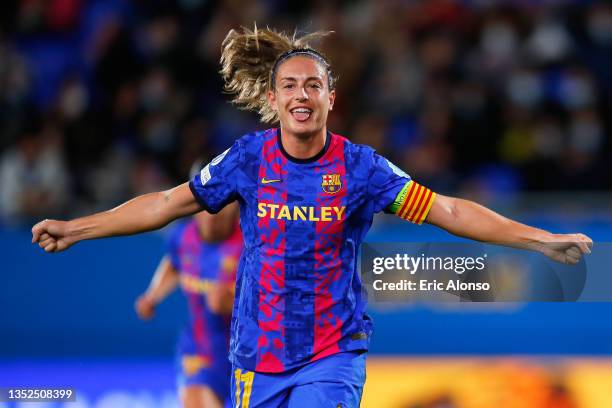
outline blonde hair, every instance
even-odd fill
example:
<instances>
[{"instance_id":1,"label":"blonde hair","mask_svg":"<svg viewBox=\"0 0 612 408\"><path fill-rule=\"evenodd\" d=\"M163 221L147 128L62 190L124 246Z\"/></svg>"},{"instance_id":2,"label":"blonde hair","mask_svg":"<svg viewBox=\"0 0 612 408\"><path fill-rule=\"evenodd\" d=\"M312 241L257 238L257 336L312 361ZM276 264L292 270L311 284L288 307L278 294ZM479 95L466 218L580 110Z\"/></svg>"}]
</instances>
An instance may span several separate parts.
<instances>
[{"instance_id":1,"label":"blonde hair","mask_svg":"<svg viewBox=\"0 0 612 408\"><path fill-rule=\"evenodd\" d=\"M330 90L334 88L334 80L329 64L324 56L309 45L310 41L318 40L332 32L319 31L296 38L296 32L292 37L269 28L258 30L256 24L253 30L243 27L241 32L231 29L222 43L221 66L220 72L225 83L224 88L225 92L233 94L232 103L238 105L240 109L258 112L263 123L276 123L279 119L277 114L270 106L267 99L268 91L274 89L274 81L276 70L281 63L294 55L304 55L316 60L325 67L328 77L328 83Z\"/></svg>"}]
</instances>

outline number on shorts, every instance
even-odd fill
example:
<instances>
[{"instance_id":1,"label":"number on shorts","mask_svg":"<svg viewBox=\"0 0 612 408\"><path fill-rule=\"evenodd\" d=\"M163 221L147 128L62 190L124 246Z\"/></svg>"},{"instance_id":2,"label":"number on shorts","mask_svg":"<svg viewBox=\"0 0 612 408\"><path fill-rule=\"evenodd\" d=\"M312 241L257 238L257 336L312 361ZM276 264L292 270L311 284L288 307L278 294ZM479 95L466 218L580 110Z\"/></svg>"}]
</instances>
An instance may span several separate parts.
<instances>
[{"instance_id":1,"label":"number on shorts","mask_svg":"<svg viewBox=\"0 0 612 408\"><path fill-rule=\"evenodd\" d=\"M236 386L235 396L236 406L235 408L249 408L249 404L252 388L254 377L255 372L248 372L242 373L242 369L236 369L234 373L235 376ZM242 393L242 406L240 398L241 390L240 384L244 382L244 387Z\"/></svg>"}]
</instances>

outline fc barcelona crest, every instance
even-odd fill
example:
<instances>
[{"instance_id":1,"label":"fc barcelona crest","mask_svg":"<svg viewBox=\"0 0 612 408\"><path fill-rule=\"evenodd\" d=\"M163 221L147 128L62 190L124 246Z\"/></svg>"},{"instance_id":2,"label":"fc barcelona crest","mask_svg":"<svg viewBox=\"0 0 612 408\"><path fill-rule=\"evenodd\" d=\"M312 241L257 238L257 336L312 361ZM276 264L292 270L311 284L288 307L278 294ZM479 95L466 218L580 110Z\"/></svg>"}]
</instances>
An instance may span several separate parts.
<instances>
[{"instance_id":1,"label":"fc barcelona crest","mask_svg":"<svg viewBox=\"0 0 612 408\"><path fill-rule=\"evenodd\" d=\"M342 184L340 174L327 174L322 176L322 187L323 191L329 194L335 194L339 192L342 188Z\"/></svg>"}]
</instances>

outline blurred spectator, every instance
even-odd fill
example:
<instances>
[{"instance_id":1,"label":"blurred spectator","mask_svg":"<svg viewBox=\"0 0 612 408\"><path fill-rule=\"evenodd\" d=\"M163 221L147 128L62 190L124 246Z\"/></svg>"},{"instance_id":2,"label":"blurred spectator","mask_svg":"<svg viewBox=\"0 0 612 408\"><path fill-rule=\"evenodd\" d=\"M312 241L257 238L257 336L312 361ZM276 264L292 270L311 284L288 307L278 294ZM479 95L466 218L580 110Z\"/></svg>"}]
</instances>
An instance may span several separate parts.
<instances>
[{"instance_id":1,"label":"blurred spectator","mask_svg":"<svg viewBox=\"0 0 612 408\"><path fill-rule=\"evenodd\" d=\"M62 155L59 149L59 144L61 136L55 124L47 121L41 129L32 126L21 134L14 147L6 150L0 159L0 215L4 223L10 223L19 218L33 219L45 216L57 216L62 214L68 201L69 182Z\"/></svg>"},{"instance_id":2,"label":"blurred spectator","mask_svg":"<svg viewBox=\"0 0 612 408\"><path fill-rule=\"evenodd\" d=\"M315 2L303 4L263 1L246 3L233 0L218 1L32 0L17 2L6 10L13 18L3 18L0 33L0 151L2 158L2 213L5 218L80 212L115 204L135 194L182 182L184 173L194 157L213 157L244 132L263 127L255 114L240 112L226 102L218 72L221 41L229 29L256 23L290 31L323 29L336 31L320 45L330 57L339 79L336 106L330 118L330 129L376 148L418 179L443 193L464 192L488 199L521 190L582 189L607 191L612 187L612 174L606 165L612 157L610 138L612 99L612 6L604 1L522 2L438 0L401 2L393 1ZM52 184L56 192L43 199L17 190L29 185L40 167L50 167L63 182ZM17 135L35 117L54 117L51 139L48 131ZM51 187L41 180L41 191Z\"/></svg>"}]
</instances>

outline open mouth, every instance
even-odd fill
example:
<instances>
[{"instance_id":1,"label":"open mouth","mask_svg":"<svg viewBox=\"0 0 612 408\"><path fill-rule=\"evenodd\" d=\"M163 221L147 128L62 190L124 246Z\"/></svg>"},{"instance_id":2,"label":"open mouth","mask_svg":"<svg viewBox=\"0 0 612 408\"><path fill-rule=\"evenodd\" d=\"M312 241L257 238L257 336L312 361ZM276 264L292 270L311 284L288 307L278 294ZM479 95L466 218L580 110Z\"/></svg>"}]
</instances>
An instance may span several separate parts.
<instances>
[{"instance_id":1,"label":"open mouth","mask_svg":"<svg viewBox=\"0 0 612 408\"><path fill-rule=\"evenodd\" d=\"M312 110L308 108L301 107L299 108L295 108L290 110L291 113L295 120L299 122L304 122L308 120L312 113Z\"/></svg>"}]
</instances>

